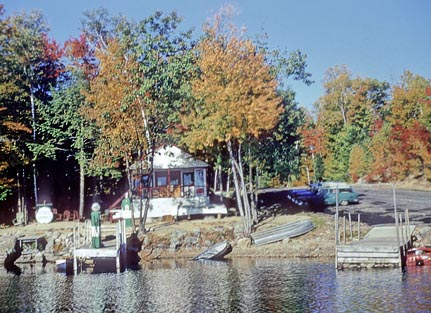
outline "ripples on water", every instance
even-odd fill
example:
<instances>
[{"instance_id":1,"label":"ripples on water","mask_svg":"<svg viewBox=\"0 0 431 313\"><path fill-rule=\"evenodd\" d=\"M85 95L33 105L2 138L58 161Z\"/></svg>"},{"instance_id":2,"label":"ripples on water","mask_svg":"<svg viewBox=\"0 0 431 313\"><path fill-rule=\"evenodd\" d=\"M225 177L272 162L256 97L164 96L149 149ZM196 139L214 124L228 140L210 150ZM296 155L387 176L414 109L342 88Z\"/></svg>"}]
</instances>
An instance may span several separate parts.
<instances>
[{"instance_id":1,"label":"ripples on water","mask_svg":"<svg viewBox=\"0 0 431 313\"><path fill-rule=\"evenodd\" d=\"M0 271L0 312L7 312L163 312L373 312L431 312L431 294L429 285L431 274L431 269L426 267L417 267L404 274L397 269L362 270L354 271L336 271L333 262L326 263L309 261L303 262L281 259L239 259L225 262L162 261L147 264L139 271L133 271L120 274L81 274L75 277L69 277L56 273L49 267L44 269L24 268L21 277Z\"/></svg>"}]
</instances>

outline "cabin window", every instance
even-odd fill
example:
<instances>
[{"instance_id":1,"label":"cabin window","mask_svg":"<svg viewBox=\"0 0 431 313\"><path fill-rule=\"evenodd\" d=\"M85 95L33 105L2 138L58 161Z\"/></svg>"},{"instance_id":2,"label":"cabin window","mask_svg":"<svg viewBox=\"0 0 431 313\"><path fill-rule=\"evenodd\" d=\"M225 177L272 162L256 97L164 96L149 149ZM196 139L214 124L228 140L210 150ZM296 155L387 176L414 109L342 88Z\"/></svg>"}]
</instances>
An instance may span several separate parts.
<instances>
[{"instance_id":1,"label":"cabin window","mask_svg":"<svg viewBox=\"0 0 431 313\"><path fill-rule=\"evenodd\" d=\"M174 186L176 186L180 185L180 178L181 174L180 171L171 171L170 174L170 184Z\"/></svg>"},{"instance_id":2,"label":"cabin window","mask_svg":"<svg viewBox=\"0 0 431 313\"><path fill-rule=\"evenodd\" d=\"M192 186L194 184L193 177L193 173L183 173L183 185L186 186Z\"/></svg>"},{"instance_id":3,"label":"cabin window","mask_svg":"<svg viewBox=\"0 0 431 313\"><path fill-rule=\"evenodd\" d=\"M155 173L156 187L167 186L168 179L168 175L167 171L160 171Z\"/></svg>"},{"instance_id":4,"label":"cabin window","mask_svg":"<svg viewBox=\"0 0 431 313\"><path fill-rule=\"evenodd\" d=\"M204 171L203 169L195 169L196 178L196 182L195 185L201 187L205 186L205 182Z\"/></svg>"}]
</instances>

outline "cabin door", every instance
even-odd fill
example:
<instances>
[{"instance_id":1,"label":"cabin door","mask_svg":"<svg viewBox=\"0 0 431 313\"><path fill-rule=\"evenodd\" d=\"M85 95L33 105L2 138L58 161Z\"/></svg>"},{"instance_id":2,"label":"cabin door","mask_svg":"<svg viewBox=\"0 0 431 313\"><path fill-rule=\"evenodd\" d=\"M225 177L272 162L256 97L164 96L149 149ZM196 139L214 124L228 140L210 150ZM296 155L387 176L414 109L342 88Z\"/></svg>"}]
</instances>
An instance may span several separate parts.
<instances>
[{"instance_id":1,"label":"cabin door","mask_svg":"<svg viewBox=\"0 0 431 313\"><path fill-rule=\"evenodd\" d=\"M195 178L195 192L196 196L205 196L207 195L206 180L206 173L205 169L201 168L203 169L196 169L194 170Z\"/></svg>"}]
</instances>

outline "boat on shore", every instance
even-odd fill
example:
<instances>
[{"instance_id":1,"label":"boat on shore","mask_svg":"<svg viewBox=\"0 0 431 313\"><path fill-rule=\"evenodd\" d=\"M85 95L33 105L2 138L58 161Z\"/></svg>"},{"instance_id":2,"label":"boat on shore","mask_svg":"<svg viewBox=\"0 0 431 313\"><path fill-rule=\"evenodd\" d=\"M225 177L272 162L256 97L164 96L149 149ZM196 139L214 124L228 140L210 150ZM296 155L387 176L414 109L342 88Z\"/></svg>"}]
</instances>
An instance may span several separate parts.
<instances>
[{"instance_id":1,"label":"boat on shore","mask_svg":"<svg viewBox=\"0 0 431 313\"><path fill-rule=\"evenodd\" d=\"M212 246L197 256L192 259L195 260L221 260L228 254L232 251L232 247L229 242L225 241L223 241Z\"/></svg>"},{"instance_id":2,"label":"boat on shore","mask_svg":"<svg viewBox=\"0 0 431 313\"><path fill-rule=\"evenodd\" d=\"M420 247L416 248L412 248L407 251L407 257L406 264L408 267L411 266L430 266L431 264L431 247Z\"/></svg>"},{"instance_id":3,"label":"boat on shore","mask_svg":"<svg viewBox=\"0 0 431 313\"><path fill-rule=\"evenodd\" d=\"M287 238L292 238L300 236L307 233L315 228L314 224L309 220L302 221L294 222L285 224L254 233L251 235L253 244L258 245L262 245L271 243L283 240Z\"/></svg>"}]
</instances>

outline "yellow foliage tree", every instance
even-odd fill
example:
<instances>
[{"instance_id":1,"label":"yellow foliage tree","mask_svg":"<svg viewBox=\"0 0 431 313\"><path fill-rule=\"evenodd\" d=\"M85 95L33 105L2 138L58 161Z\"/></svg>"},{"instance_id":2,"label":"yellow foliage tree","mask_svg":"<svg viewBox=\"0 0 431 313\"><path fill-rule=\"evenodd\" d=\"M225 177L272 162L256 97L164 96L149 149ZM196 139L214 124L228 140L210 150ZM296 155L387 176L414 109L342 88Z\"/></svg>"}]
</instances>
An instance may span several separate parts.
<instances>
[{"instance_id":1,"label":"yellow foliage tree","mask_svg":"<svg viewBox=\"0 0 431 313\"><path fill-rule=\"evenodd\" d=\"M277 81L271 73L270 68L265 62L265 56L259 52L250 40L243 39L234 29L231 24L223 24L225 20L222 15L217 15L214 23L208 23L204 29L205 36L196 47L197 56L197 64L200 70L200 75L192 83L192 92L197 101L186 112L181 118L186 130L182 141L192 150L202 149L219 144L226 145L229 152L238 205L244 224L244 229L247 234L251 232L252 221L256 219L255 208L251 208L246 192L241 156L241 146L246 140L257 137L262 132L273 128L277 122L282 109L280 106L281 100L276 93ZM224 32L222 26L228 26L229 31Z\"/></svg>"}]
</instances>

